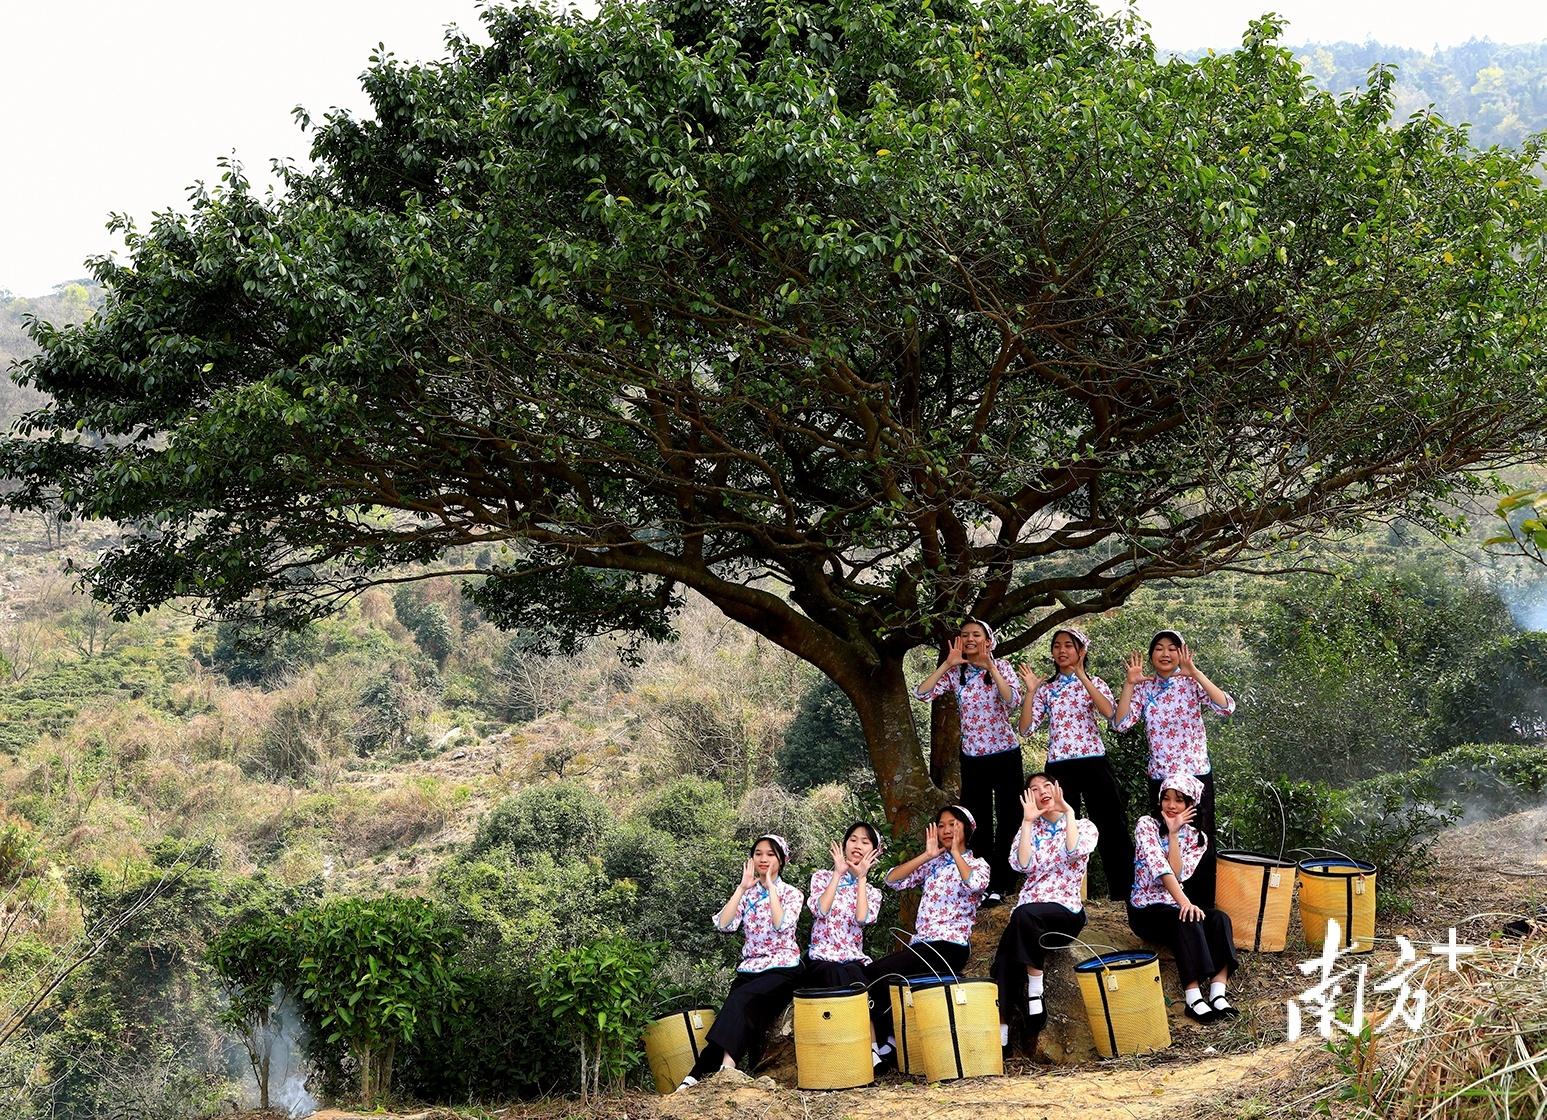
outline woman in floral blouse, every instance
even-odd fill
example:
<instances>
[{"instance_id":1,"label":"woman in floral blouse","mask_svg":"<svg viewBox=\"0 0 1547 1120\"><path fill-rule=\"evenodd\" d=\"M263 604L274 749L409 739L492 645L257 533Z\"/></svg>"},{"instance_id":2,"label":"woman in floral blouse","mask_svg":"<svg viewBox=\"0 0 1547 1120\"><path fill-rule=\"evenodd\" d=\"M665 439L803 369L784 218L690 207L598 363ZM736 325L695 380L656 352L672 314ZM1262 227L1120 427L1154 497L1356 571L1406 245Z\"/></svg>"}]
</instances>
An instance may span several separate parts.
<instances>
[{"instance_id":1,"label":"woman in floral blouse","mask_svg":"<svg viewBox=\"0 0 1547 1120\"><path fill-rule=\"evenodd\" d=\"M1090 643L1084 631L1072 626L1055 630L1050 645L1055 676L1045 682L1030 663L1020 666L1024 697L1017 730L1024 736L1048 723L1047 777L1058 785L1076 817L1083 811L1095 825L1100 837L1098 849L1110 899L1119 901L1127 899L1131 883L1133 856L1124 796L1113 772L1101 735L1101 725L1114 715L1115 704L1111 690L1103 679L1089 675L1086 666Z\"/></svg>"},{"instance_id":2,"label":"woman in floral blouse","mask_svg":"<svg viewBox=\"0 0 1547 1120\"><path fill-rule=\"evenodd\" d=\"M1193 653L1176 630L1160 630L1150 642L1149 659L1156 676L1144 677L1141 657L1135 650L1126 657L1127 678L1114 715L1114 727L1121 733L1143 720L1149 749L1147 770L1151 805L1159 797L1161 780L1169 774L1184 773L1198 778L1202 791L1197 808L1195 827L1207 838L1207 849L1189 890L1193 900L1205 908L1213 905L1215 890L1215 785L1208 753L1203 713L1208 710L1228 717L1235 709L1235 700L1215 685L1194 662Z\"/></svg>"},{"instance_id":3,"label":"woman in floral blouse","mask_svg":"<svg viewBox=\"0 0 1547 1120\"><path fill-rule=\"evenodd\" d=\"M1157 811L1139 818L1135 831L1135 864L1134 883L1127 910L1130 927L1145 941L1172 948L1183 989L1187 1016L1201 1022L1237 1015L1226 994L1226 982L1237 966L1231 919L1222 910L1198 906L1181 885L1192 878L1209 841L1193 824L1203 786L1192 774L1181 773L1163 777ZM1205 983L1210 987L1207 998L1201 992Z\"/></svg>"},{"instance_id":4,"label":"woman in floral blouse","mask_svg":"<svg viewBox=\"0 0 1547 1120\"><path fill-rule=\"evenodd\" d=\"M950 692L956 696L959 714L961 749L961 803L976 819L975 848L987 859L992 873L983 905L996 906L1014 886L1015 876L1009 865L1009 850L1019 818L1018 798L1022 787L1022 754L1010 716L1021 703L1015 671L1008 661L991 656L996 640L992 629L981 620L970 619L963 623L944 660L914 693L917 699L930 702Z\"/></svg>"},{"instance_id":5,"label":"woman in floral blouse","mask_svg":"<svg viewBox=\"0 0 1547 1120\"><path fill-rule=\"evenodd\" d=\"M884 879L895 890L923 887L914 933L907 947L874 961L865 967L866 982L872 985L890 976L914 978L958 975L967 963L972 925L990 878L988 863L967 849L977 824L972 813L958 803L942 807L926 830L924 853L889 870ZM888 1064L896 1058L890 1002L882 990L872 998L872 1023L877 1044L877 1064Z\"/></svg>"},{"instance_id":6,"label":"woman in floral blouse","mask_svg":"<svg viewBox=\"0 0 1547 1120\"><path fill-rule=\"evenodd\" d=\"M857 822L850 827L841 845L835 842L831 847L832 869L812 872L808 894L809 906L814 917L809 948L809 965L805 983L819 987L840 987L865 983L864 966L871 962L863 947L864 930L878 919L881 906L881 891L869 883L868 876L880 854L879 834L868 822Z\"/></svg>"},{"instance_id":7,"label":"woman in floral blouse","mask_svg":"<svg viewBox=\"0 0 1547 1120\"><path fill-rule=\"evenodd\" d=\"M991 971L1000 988L1001 1045L1008 1045L1011 1008L1019 1007L1025 1014L1029 1031L1034 1036L1045 1025L1044 972L1047 951L1064 947L1083 930L1087 919L1080 892L1087 861L1098 844L1098 830L1090 821L1078 819L1057 782L1040 772L1029 777L1022 798L1023 820L1011 858L1012 865L1026 876L1019 898L999 944Z\"/></svg>"},{"instance_id":8,"label":"woman in floral blouse","mask_svg":"<svg viewBox=\"0 0 1547 1120\"><path fill-rule=\"evenodd\" d=\"M788 842L778 835L766 834L756 839L739 884L714 920L716 929L727 934L740 929L745 937L742 956L734 981L689 1075L678 1085L680 1091L721 1068L735 1068L737 1056L760 1047L764 1033L789 1002L801 973L800 952L795 932L804 898L800 891L779 878L789 854Z\"/></svg>"}]
</instances>

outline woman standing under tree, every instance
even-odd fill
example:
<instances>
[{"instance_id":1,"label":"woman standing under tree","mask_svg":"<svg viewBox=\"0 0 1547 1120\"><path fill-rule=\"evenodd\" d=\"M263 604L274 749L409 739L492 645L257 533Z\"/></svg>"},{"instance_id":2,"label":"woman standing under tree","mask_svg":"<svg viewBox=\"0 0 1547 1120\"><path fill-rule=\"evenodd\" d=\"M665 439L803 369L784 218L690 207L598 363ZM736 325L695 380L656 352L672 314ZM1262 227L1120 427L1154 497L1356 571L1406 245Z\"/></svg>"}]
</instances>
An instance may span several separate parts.
<instances>
[{"instance_id":1,"label":"woman standing under tree","mask_svg":"<svg viewBox=\"0 0 1547 1120\"><path fill-rule=\"evenodd\" d=\"M714 919L715 928L726 934L742 929L745 940L735 979L689 1075L678 1085L679 1092L720 1069L736 1068L736 1059L746 1052L757 1053L768 1028L791 999L802 971L796 929L804 898L800 891L779 878L789 855L788 843L780 836L766 833L755 841L738 886Z\"/></svg>"},{"instance_id":2,"label":"woman standing under tree","mask_svg":"<svg viewBox=\"0 0 1547 1120\"><path fill-rule=\"evenodd\" d=\"M1101 734L1101 724L1112 718L1116 706L1111 690L1103 680L1086 672L1090 641L1083 631L1073 626L1056 629L1050 642L1054 677L1044 681L1029 662L1020 667L1025 696L1017 728L1022 736L1048 723L1047 777L1058 785L1076 817L1083 811L1100 833L1099 853L1110 899L1117 901L1127 900L1133 873L1133 852L1127 820L1125 798L1113 772Z\"/></svg>"},{"instance_id":3,"label":"woman standing under tree","mask_svg":"<svg viewBox=\"0 0 1547 1120\"><path fill-rule=\"evenodd\" d=\"M1172 774L1191 774L1201 784L1193 826L1206 837L1206 849L1188 892L1195 903L1206 909L1213 906L1215 891L1215 788L1203 719L1205 709L1229 717L1235 710L1235 700L1212 683L1194 661L1193 654L1178 631L1167 629L1157 632L1149 645L1149 660L1157 676L1145 677L1141 656L1134 650L1126 659L1127 677L1115 710L1114 727L1121 733L1143 720L1149 749L1147 770L1151 805L1158 799L1162 780Z\"/></svg>"},{"instance_id":4,"label":"woman standing under tree","mask_svg":"<svg viewBox=\"0 0 1547 1120\"><path fill-rule=\"evenodd\" d=\"M1016 877L1009 863L1009 852L1020 818L1019 796L1022 788L1022 752L1010 716L1020 704L1020 690L1011 663L991 656L996 640L992 629L981 620L970 619L963 623L944 660L914 693L917 699L930 702L950 692L956 695L959 713L961 748L961 804L975 817L975 848L989 863L990 878L984 908L995 906L1013 889Z\"/></svg>"}]
</instances>

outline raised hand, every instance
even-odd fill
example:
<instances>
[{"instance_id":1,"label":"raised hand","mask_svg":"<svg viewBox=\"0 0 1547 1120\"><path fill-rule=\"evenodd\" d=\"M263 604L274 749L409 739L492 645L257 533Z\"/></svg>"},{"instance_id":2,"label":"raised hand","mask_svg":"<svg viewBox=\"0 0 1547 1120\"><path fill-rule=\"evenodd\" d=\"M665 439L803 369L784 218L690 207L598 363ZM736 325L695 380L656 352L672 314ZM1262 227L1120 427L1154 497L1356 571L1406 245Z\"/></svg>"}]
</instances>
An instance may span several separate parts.
<instances>
[{"instance_id":1,"label":"raised hand","mask_svg":"<svg viewBox=\"0 0 1547 1120\"><path fill-rule=\"evenodd\" d=\"M830 852L833 863L834 874L841 874L848 868L848 861L841 844L835 841L830 846Z\"/></svg>"},{"instance_id":2,"label":"raised hand","mask_svg":"<svg viewBox=\"0 0 1547 1120\"><path fill-rule=\"evenodd\" d=\"M1078 646L1076 660L1073 667L1074 673L1078 676L1083 676L1087 675L1086 659L1088 651L1088 647L1084 646Z\"/></svg>"},{"instance_id":3,"label":"raised hand","mask_svg":"<svg viewBox=\"0 0 1547 1120\"><path fill-rule=\"evenodd\" d=\"M881 855L881 849L875 848L869 851L861 860L855 872L858 878L863 879L867 876Z\"/></svg>"},{"instance_id":4,"label":"raised hand","mask_svg":"<svg viewBox=\"0 0 1547 1120\"><path fill-rule=\"evenodd\" d=\"M1018 673L1025 687L1024 694L1029 697L1046 681L1038 673L1030 662L1025 662L1018 666Z\"/></svg>"},{"instance_id":5,"label":"raised hand","mask_svg":"<svg viewBox=\"0 0 1547 1120\"><path fill-rule=\"evenodd\" d=\"M1189 646L1184 643L1179 654L1178 663L1176 674L1180 676L1195 677L1197 672L1192 652Z\"/></svg>"},{"instance_id":6,"label":"raised hand","mask_svg":"<svg viewBox=\"0 0 1547 1120\"><path fill-rule=\"evenodd\" d=\"M943 663L945 667L955 667L967 664L967 658L963 652L964 639L959 637L952 641Z\"/></svg>"},{"instance_id":7,"label":"raised hand","mask_svg":"<svg viewBox=\"0 0 1547 1120\"><path fill-rule=\"evenodd\" d=\"M925 846L925 854L930 857L938 856L941 851L937 833L937 826L932 823L926 827Z\"/></svg>"},{"instance_id":8,"label":"raised hand","mask_svg":"<svg viewBox=\"0 0 1547 1120\"><path fill-rule=\"evenodd\" d=\"M1131 651L1124 658L1124 663L1127 683L1134 685L1141 683L1144 679L1144 664L1142 655L1137 651Z\"/></svg>"},{"instance_id":9,"label":"raised hand","mask_svg":"<svg viewBox=\"0 0 1547 1120\"><path fill-rule=\"evenodd\" d=\"M1052 783L1053 789L1053 798L1049 810L1050 814L1057 814L1068 817L1070 810L1059 782L1055 781ZM1054 818L1050 815L1049 820Z\"/></svg>"},{"instance_id":10,"label":"raised hand","mask_svg":"<svg viewBox=\"0 0 1547 1120\"><path fill-rule=\"evenodd\" d=\"M776 867L771 866L763 875L759 877L759 881L764 888L771 892L774 888L777 873Z\"/></svg>"},{"instance_id":11,"label":"raised hand","mask_svg":"<svg viewBox=\"0 0 1547 1120\"><path fill-rule=\"evenodd\" d=\"M955 832L952 844L950 849L953 854L958 855L964 854L965 850L966 829L958 827Z\"/></svg>"},{"instance_id":12,"label":"raised hand","mask_svg":"<svg viewBox=\"0 0 1547 1120\"><path fill-rule=\"evenodd\" d=\"M1026 790L1020 795L1020 800L1023 810L1023 820L1027 822L1034 821L1039 814L1035 804L1035 799L1030 790Z\"/></svg>"},{"instance_id":13,"label":"raised hand","mask_svg":"<svg viewBox=\"0 0 1547 1120\"><path fill-rule=\"evenodd\" d=\"M756 880L756 874L753 860L749 857L745 863L740 884L741 891L745 891L751 888Z\"/></svg>"},{"instance_id":14,"label":"raised hand","mask_svg":"<svg viewBox=\"0 0 1547 1120\"><path fill-rule=\"evenodd\" d=\"M1192 823L1197 813L1197 806L1190 806L1181 813L1175 816L1166 816L1167 829L1173 834L1178 833L1183 826Z\"/></svg>"}]
</instances>

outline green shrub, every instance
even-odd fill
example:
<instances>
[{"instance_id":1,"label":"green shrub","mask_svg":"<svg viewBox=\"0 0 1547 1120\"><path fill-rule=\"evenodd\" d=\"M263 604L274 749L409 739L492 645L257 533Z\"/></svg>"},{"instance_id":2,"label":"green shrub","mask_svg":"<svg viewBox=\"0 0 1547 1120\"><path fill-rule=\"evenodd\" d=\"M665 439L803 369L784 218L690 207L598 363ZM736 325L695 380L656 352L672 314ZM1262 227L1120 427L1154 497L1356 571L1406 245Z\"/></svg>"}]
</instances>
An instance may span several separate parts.
<instances>
[{"instance_id":1,"label":"green shrub","mask_svg":"<svg viewBox=\"0 0 1547 1120\"><path fill-rule=\"evenodd\" d=\"M825 784L836 783L858 787L875 784L865 737L852 703L836 684L824 677L803 693L796 714L787 727L775 756L780 783L797 794Z\"/></svg>"},{"instance_id":2,"label":"green shrub","mask_svg":"<svg viewBox=\"0 0 1547 1120\"><path fill-rule=\"evenodd\" d=\"M318 626L309 626L294 632L272 633L256 626L233 621L223 621L216 625L212 636L195 648L206 667L223 674L233 684L273 685L286 677L318 663L325 655L323 630Z\"/></svg>"},{"instance_id":3,"label":"green shrub","mask_svg":"<svg viewBox=\"0 0 1547 1120\"><path fill-rule=\"evenodd\" d=\"M291 937L294 984L308 1020L311 1041L325 1048L345 1046L358 1074L358 1091L361 1102L373 1106L389 1092L397 1047L411 1044L420 1033L439 1034L448 1014L459 1005L460 981L450 962L460 933L443 909L426 900L400 896L385 896L373 899L344 898L299 911L285 923Z\"/></svg>"},{"instance_id":4,"label":"green shrub","mask_svg":"<svg viewBox=\"0 0 1547 1120\"><path fill-rule=\"evenodd\" d=\"M1480 648L1476 656L1438 683L1431 703L1433 729L1431 740L1440 747L1480 742L1506 743L1511 742L1540 743L1547 739L1547 633L1536 631L1505 636Z\"/></svg>"},{"instance_id":5,"label":"green shrub","mask_svg":"<svg viewBox=\"0 0 1547 1120\"><path fill-rule=\"evenodd\" d=\"M690 775L677 778L645 798L635 814L644 823L679 840L698 839L710 844L721 838L729 840L734 836L736 810L727 797L723 786L712 780Z\"/></svg>"},{"instance_id":6,"label":"green shrub","mask_svg":"<svg viewBox=\"0 0 1547 1120\"><path fill-rule=\"evenodd\" d=\"M497 804L480 822L467 854L467 858L476 858L494 849L501 849L516 857L544 851L559 860L593 854L603 845L615 824L612 813L600 799L586 787L574 782L556 782L527 788Z\"/></svg>"},{"instance_id":7,"label":"green shrub","mask_svg":"<svg viewBox=\"0 0 1547 1120\"><path fill-rule=\"evenodd\" d=\"M599 861L569 860L561 862L545 851L518 857L498 848L481 856L446 865L435 878L435 892L467 931L469 955L481 966L510 967L527 964L539 953L573 947L627 929L636 922L640 902L637 887L627 880L615 881L605 874Z\"/></svg>"},{"instance_id":8,"label":"green shrub","mask_svg":"<svg viewBox=\"0 0 1547 1120\"><path fill-rule=\"evenodd\" d=\"M459 1006L448 1013L440 1033L419 1033L400 1053L398 1083L403 1093L417 1100L451 1103L508 1101L511 1097L532 1098L577 1088L572 1051L539 1007L532 977L526 969L459 966L456 976L460 991Z\"/></svg>"},{"instance_id":9,"label":"green shrub","mask_svg":"<svg viewBox=\"0 0 1547 1120\"><path fill-rule=\"evenodd\" d=\"M454 634L450 619L445 607L439 603L427 600L418 589L405 585L398 588L393 595L393 606L397 619L408 630L423 653L439 665L443 666L453 647Z\"/></svg>"},{"instance_id":10,"label":"green shrub","mask_svg":"<svg viewBox=\"0 0 1547 1120\"><path fill-rule=\"evenodd\" d=\"M639 1035L648 1023L657 1000L654 974L661 948L625 937L613 937L550 955L542 964L536 986L538 1004L560 1034L569 1039L577 1049L581 1101L598 1100L605 1089L620 1088L628 1069L639 1061Z\"/></svg>"}]
</instances>

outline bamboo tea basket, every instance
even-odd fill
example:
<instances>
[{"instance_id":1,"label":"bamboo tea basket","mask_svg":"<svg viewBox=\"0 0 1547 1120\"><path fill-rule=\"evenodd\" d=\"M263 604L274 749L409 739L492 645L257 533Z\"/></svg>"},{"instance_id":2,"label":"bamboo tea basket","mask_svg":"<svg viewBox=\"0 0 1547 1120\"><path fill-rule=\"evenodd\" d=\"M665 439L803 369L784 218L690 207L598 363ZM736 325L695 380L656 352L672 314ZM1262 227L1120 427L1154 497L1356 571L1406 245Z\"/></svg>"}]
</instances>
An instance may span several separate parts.
<instances>
[{"instance_id":1,"label":"bamboo tea basket","mask_svg":"<svg viewBox=\"0 0 1547 1120\"><path fill-rule=\"evenodd\" d=\"M800 1089L817 1090L847 1089L871 1084L874 1080L868 994L863 988L798 989L794 997L794 1033L797 1067L797 1084Z\"/></svg>"},{"instance_id":2,"label":"bamboo tea basket","mask_svg":"<svg viewBox=\"0 0 1547 1120\"><path fill-rule=\"evenodd\" d=\"M1126 1057L1168 1048L1171 1040L1157 954L1146 951L1126 951L1092 957L1078 964L1075 970L1097 1051L1103 1058Z\"/></svg>"}]
</instances>

